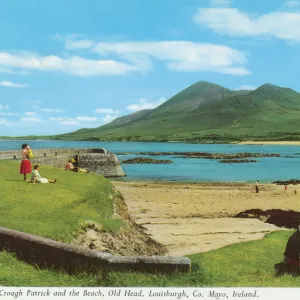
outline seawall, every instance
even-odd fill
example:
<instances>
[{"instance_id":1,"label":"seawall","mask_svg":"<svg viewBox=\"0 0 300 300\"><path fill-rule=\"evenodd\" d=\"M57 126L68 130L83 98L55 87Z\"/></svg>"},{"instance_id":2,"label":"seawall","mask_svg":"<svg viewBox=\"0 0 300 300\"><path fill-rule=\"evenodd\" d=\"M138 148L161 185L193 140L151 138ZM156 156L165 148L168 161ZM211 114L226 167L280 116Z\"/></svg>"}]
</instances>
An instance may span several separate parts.
<instances>
[{"instance_id":1,"label":"seawall","mask_svg":"<svg viewBox=\"0 0 300 300\"><path fill-rule=\"evenodd\" d=\"M155 256L117 256L79 247L74 245L68 244L37 236L0 227L0 251L5 250L15 252L17 256L21 259L37 265L41 267L54 268L60 270L64 270L70 273L81 271L94 272L101 270L109 271L116 270L131 270L147 272L147 271L174 272L178 271L183 272L189 272L191 269L191 260L185 257Z\"/></svg>"},{"instance_id":2,"label":"seawall","mask_svg":"<svg viewBox=\"0 0 300 300\"><path fill-rule=\"evenodd\" d=\"M116 155L108 152L106 149L100 148L88 149L90 148L79 148L75 149L71 148L51 148L49 149L33 149L33 153L34 157L31 161L33 165L36 164L46 165L60 168L64 168L68 160L77 156L78 160L78 167L82 168L86 168L95 173L100 174L106 177L121 177L125 176L125 174ZM21 151L17 150L9 150L7 151L0 151L0 159L8 159L10 158L20 160L21 158Z\"/></svg>"}]
</instances>

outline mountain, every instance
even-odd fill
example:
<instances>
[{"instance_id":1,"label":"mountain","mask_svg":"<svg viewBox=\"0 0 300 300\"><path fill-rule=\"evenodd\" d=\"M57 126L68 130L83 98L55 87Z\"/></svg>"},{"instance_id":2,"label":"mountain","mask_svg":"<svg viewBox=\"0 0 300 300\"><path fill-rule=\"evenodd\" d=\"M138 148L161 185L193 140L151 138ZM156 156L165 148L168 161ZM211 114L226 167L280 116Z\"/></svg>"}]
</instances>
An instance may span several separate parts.
<instances>
[{"instance_id":1,"label":"mountain","mask_svg":"<svg viewBox=\"0 0 300 300\"><path fill-rule=\"evenodd\" d=\"M300 94L291 89L275 86L271 84L265 84L252 91L233 91L212 83L201 81L186 88L153 110L144 110L118 118L106 125L92 129L84 129L68 134L59 136L63 138L78 139L129 140L180 140L193 141L209 139L218 140L236 140L249 138L280 139L284 138L288 135L293 135L294 139L298 137L297 129L300 124Z\"/></svg>"}]
</instances>

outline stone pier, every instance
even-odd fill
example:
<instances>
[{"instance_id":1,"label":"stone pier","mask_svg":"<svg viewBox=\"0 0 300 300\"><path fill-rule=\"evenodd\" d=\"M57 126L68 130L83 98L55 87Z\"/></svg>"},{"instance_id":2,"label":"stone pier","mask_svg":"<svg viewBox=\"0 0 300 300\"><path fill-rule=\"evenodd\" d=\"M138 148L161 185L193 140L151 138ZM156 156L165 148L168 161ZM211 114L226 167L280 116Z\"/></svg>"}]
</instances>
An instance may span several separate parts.
<instances>
[{"instance_id":1,"label":"stone pier","mask_svg":"<svg viewBox=\"0 0 300 300\"><path fill-rule=\"evenodd\" d=\"M116 155L108 152L106 149L100 148L88 149L90 148L81 148L77 149L69 148L62 149L64 148L55 149L57 148L51 148L49 149L33 149L33 153L34 157L31 161L33 166L35 164L46 165L60 168L64 168L68 160L76 157L77 155L78 161L78 167L83 168L88 168L92 172L96 173L101 174L106 177L121 177L125 176L125 174ZM12 159L21 160L21 150L10 150L8 151L0 151L0 159Z\"/></svg>"}]
</instances>

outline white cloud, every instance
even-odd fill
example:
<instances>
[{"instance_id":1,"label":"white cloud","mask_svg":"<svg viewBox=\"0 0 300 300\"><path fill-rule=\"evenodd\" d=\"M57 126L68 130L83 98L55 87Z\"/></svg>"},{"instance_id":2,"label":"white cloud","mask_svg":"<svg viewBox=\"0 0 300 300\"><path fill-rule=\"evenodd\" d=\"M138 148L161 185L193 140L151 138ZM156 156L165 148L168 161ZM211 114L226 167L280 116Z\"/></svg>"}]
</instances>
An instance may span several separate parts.
<instances>
[{"instance_id":1,"label":"white cloud","mask_svg":"<svg viewBox=\"0 0 300 300\"><path fill-rule=\"evenodd\" d=\"M76 118L64 117L51 117L47 120L54 122L57 122L62 125L77 125L79 124L78 120L74 119Z\"/></svg>"},{"instance_id":2,"label":"white cloud","mask_svg":"<svg viewBox=\"0 0 300 300\"><path fill-rule=\"evenodd\" d=\"M210 2L211 6L226 7L230 6L231 5L233 1L231 0L210 0Z\"/></svg>"},{"instance_id":3,"label":"white cloud","mask_svg":"<svg viewBox=\"0 0 300 300\"><path fill-rule=\"evenodd\" d=\"M6 67L0 67L0 73L12 74L25 75L29 75L30 73L31 72L20 70L22 71L14 71L13 69Z\"/></svg>"},{"instance_id":4,"label":"white cloud","mask_svg":"<svg viewBox=\"0 0 300 300\"><path fill-rule=\"evenodd\" d=\"M19 113L5 112L0 112L0 116L19 116L20 114Z\"/></svg>"},{"instance_id":5,"label":"white cloud","mask_svg":"<svg viewBox=\"0 0 300 300\"><path fill-rule=\"evenodd\" d=\"M105 125L106 124L111 122L120 116L112 115L107 115L102 119Z\"/></svg>"},{"instance_id":6,"label":"white cloud","mask_svg":"<svg viewBox=\"0 0 300 300\"><path fill-rule=\"evenodd\" d=\"M61 109L51 108L45 108L40 110L43 112L49 112L54 113L52 112L56 113L60 113L65 111Z\"/></svg>"},{"instance_id":7,"label":"white cloud","mask_svg":"<svg viewBox=\"0 0 300 300\"><path fill-rule=\"evenodd\" d=\"M153 109L157 107L166 101L166 99L165 98L161 98L159 101L151 102L149 102L145 99L140 99L138 104L134 104L127 106L127 109L130 111L134 112L146 109Z\"/></svg>"},{"instance_id":8,"label":"white cloud","mask_svg":"<svg viewBox=\"0 0 300 300\"><path fill-rule=\"evenodd\" d=\"M287 1L284 5L285 7L292 8L300 7L300 1L292 0L291 1Z\"/></svg>"},{"instance_id":9,"label":"white cloud","mask_svg":"<svg viewBox=\"0 0 300 300\"><path fill-rule=\"evenodd\" d=\"M52 121L57 122L64 121L64 118L60 117L50 117L49 120Z\"/></svg>"},{"instance_id":10,"label":"white cloud","mask_svg":"<svg viewBox=\"0 0 300 300\"><path fill-rule=\"evenodd\" d=\"M300 31L297 29L300 28L300 13L294 12L294 13L278 11L265 14L258 16L249 15L240 11L235 8L199 8L193 19L197 24L205 26L220 34L225 34L233 36L270 36L285 40L296 41L300 42Z\"/></svg>"},{"instance_id":11,"label":"white cloud","mask_svg":"<svg viewBox=\"0 0 300 300\"><path fill-rule=\"evenodd\" d=\"M66 118L59 122L61 125L78 125L79 123L78 121L73 118Z\"/></svg>"},{"instance_id":12,"label":"white cloud","mask_svg":"<svg viewBox=\"0 0 300 300\"><path fill-rule=\"evenodd\" d=\"M33 116L36 116L36 112L25 112L24 115L27 116L31 116L29 117Z\"/></svg>"},{"instance_id":13,"label":"white cloud","mask_svg":"<svg viewBox=\"0 0 300 300\"><path fill-rule=\"evenodd\" d=\"M0 52L0 67L3 67L21 70L50 71L62 72L65 73L80 76L89 76L112 75L122 75L133 72L143 72L148 69L148 65L146 65L141 61L129 61L128 63L120 61L116 61L111 59L103 60L86 59L78 56L73 56L66 58L61 58L55 55L45 56L41 56L35 53L25 53L13 54L4 52Z\"/></svg>"},{"instance_id":14,"label":"white cloud","mask_svg":"<svg viewBox=\"0 0 300 300\"><path fill-rule=\"evenodd\" d=\"M23 117L19 120L22 122L29 123L38 123L42 121L42 120L36 117Z\"/></svg>"},{"instance_id":15,"label":"white cloud","mask_svg":"<svg viewBox=\"0 0 300 300\"><path fill-rule=\"evenodd\" d=\"M19 84L8 81L1 81L0 84L0 86L7 87L16 88L20 88L29 87L29 85L27 84Z\"/></svg>"},{"instance_id":16,"label":"white cloud","mask_svg":"<svg viewBox=\"0 0 300 300\"><path fill-rule=\"evenodd\" d=\"M0 110L9 110L10 106L9 108L9 105L4 105L0 104Z\"/></svg>"},{"instance_id":17,"label":"white cloud","mask_svg":"<svg viewBox=\"0 0 300 300\"><path fill-rule=\"evenodd\" d=\"M67 37L65 44L66 49L70 50L73 49L87 49L91 48L94 44L94 42L90 40L85 39L81 40L76 40L68 38Z\"/></svg>"},{"instance_id":18,"label":"white cloud","mask_svg":"<svg viewBox=\"0 0 300 300\"><path fill-rule=\"evenodd\" d=\"M76 117L75 119L80 122L94 122L98 120L97 117L90 117L78 116L80 117Z\"/></svg>"},{"instance_id":19,"label":"white cloud","mask_svg":"<svg viewBox=\"0 0 300 300\"><path fill-rule=\"evenodd\" d=\"M246 75L250 73L243 65L247 62L245 54L239 51L229 47L221 45L198 43L187 41L162 41L160 42L138 42L116 43L98 43L95 47L93 51L97 52L102 55L115 54L132 61L136 61L151 62L150 58L151 58L163 61L169 70L184 72L190 72L209 71L228 74L239 75Z\"/></svg>"},{"instance_id":20,"label":"white cloud","mask_svg":"<svg viewBox=\"0 0 300 300\"><path fill-rule=\"evenodd\" d=\"M4 126L8 127L15 126L19 126L21 125L17 122L13 122L9 120L4 118L0 118L0 126Z\"/></svg>"},{"instance_id":21,"label":"white cloud","mask_svg":"<svg viewBox=\"0 0 300 300\"><path fill-rule=\"evenodd\" d=\"M102 108L97 108L95 111L95 113L104 114L118 114L121 113L117 110Z\"/></svg>"},{"instance_id":22,"label":"white cloud","mask_svg":"<svg viewBox=\"0 0 300 300\"><path fill-rule=\"evenodd\" d=\"M249 85L242 85L234 89L237 90L254 90L258 88L257 86Z\"/></svg>"}]
</instances>

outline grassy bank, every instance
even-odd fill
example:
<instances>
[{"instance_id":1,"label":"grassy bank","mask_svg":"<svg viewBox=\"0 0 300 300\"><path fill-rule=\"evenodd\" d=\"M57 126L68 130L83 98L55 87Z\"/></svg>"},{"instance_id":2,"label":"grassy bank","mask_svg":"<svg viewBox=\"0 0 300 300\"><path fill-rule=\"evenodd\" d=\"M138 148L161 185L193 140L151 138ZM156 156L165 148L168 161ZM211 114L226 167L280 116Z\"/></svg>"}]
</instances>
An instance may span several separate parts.
<instances>
[{"instance_id":1,"label":"grassy bank","mask_svg":"<svg viewBox=\"0 0 300 300\"><path fill-rule=\"evenodd\" d=\"M299 286L300 278L294 278L290 276L274 277L274 265L282 260L286 243L292 231L279 231L268 235L265 239L251 242L236 244L217 250L190 256L193 264L192 272L188 274L174 274L170 275L129 272L112 272L103 278L101 272L95 275L82 273L72 276L52 270L39 269L18 260L10 253L0 252L0 285L13 286L275 286ZM30 184L22 181L22 177L19 173L19 162L15 161L1 160L0 165L0 226L35 234L67 242L73 239L81 229L84 220L91 220L101 223L110 230L116 230L121 222L112 218L113 210L113 198L114 192L111 183L101 176L73 173L54 168L42 166L40 171L43 176L50 178L57 178L57 184Z\"/></svg>"},{"instance_id":2,"label":"grassy bank","mask_svg":"<svg viewBox=\"0 0 300 300\"><path fill-rule=\"evenodd\" d=\"M292 232L290 231L278 231L268 235L265 239L261 240L236 244L205 253L197 254L190 256L193 263L193 269L191 273L187 274L175 274L171 275L153 274L148 274L133 272L110 272L104 279L100 273L96 275L78 274L72 276L50 270L40 270L19 261L12 255L4 252L0 253L0 285L15 286L129 286L158 286L162 287L183 286L195 286L199 287L216 286L236 286L285 287L299 287L300 283L300 279L290 276L274 277L274 264L282 260L285 247L287 241Z\"/></svg>"},{"instance_id":3,"label":"grassy bank","mask_svg":"<svg viewBox=\"0 0 300 300\"><path fill-rule=\"evenodd\" d=\"M112 219L113 209L113 199L114 193L113 188L110 182L101 176L93 174L84 174L69 172L61 169L43 166L40 170L41 175L49 179L57 179L57 184L32 184L23 181L22 175L19 174L19 166L20 162L14 161L2 160L0 163L0 182L1 186L0 193L0 226L67 242L75 238L85 220L92 220L102 224L109 229L117 228L121 221Z\"/></svg>"}]
</instances>

